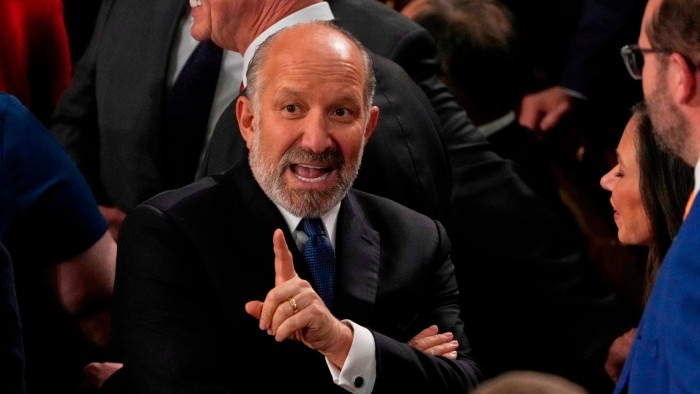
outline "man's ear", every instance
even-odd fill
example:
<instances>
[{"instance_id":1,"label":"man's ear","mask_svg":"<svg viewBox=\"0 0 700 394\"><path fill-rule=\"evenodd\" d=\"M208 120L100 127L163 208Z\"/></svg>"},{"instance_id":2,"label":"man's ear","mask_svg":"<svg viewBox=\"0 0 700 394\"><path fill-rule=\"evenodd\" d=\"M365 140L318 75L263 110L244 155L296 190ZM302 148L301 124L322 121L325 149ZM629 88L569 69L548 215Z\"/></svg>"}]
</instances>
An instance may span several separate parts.
<instances>
[{"instance_id":1,"label":"man's ear","mask_svg":"<svg viewBox=\"0 0 700 394\"><path fill-rule=\"evenodd\" d=\"M366 143L369 140L373 133L377 123L379 114L379 108L376 106L371 106L369 113L369 119L366 126L364 138Z\"/></svg>"},{"instance_id":2,"label":"man's ear","mask_svg":"<svg viewBox=\"0 0 700 394\"><path fill-rule=\"evenodd\" d=\"M253 126L254 122L254 113L251 101L247 96L240 96L236 103L236 115L238 122L241 135L246 142L246 146L250 151L254 131L255 131Z\"/></svg>"},{"instance_id":3,"label":"man's ear","mask_svg":"<svg viewBox=\"0 0 700 394\"><path fill-rule=\"evenodd\" d=\"M669 69L671 72L669 76L671 85L675 94L675 100L681 104L687 104L693 101L699 100L698 93L698 71L694 65L688 63L688 60L680 54L675 52L670 55L669 62Z\"/></svg>"}]
</instances>

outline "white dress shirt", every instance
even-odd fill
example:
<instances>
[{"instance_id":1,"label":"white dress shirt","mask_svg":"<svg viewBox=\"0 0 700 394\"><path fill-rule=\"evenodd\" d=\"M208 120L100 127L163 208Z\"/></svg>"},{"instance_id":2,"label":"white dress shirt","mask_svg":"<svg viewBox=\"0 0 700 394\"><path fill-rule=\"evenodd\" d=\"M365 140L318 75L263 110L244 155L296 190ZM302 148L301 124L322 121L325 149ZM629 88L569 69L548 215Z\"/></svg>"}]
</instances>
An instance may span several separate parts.
<instances>
[{"instance_id":1,"label":"white dress shirt","mask_svg":"<svg viewBox=\"0 0 700 394\"><path fill-rule=\"evenodd\" d=\"M341 321L353 329L353 341L349 353L341 371L326 359L327 364L332 375L334 383L353 393L362 394L371 393L376 379L376 366L374 337L368 329L346 319ZM280 206L276 204L294 237L296 243L300 250L308 238L304 232L298 226L302 219L290 213ZM334 249L336 245L336 227L340 203L320 217ZM360 387L355 387L355 379L359 377L363 378L364 384ZM297 262L294 264L304 264L304 262Z\"/></svg>"}]
</instances>

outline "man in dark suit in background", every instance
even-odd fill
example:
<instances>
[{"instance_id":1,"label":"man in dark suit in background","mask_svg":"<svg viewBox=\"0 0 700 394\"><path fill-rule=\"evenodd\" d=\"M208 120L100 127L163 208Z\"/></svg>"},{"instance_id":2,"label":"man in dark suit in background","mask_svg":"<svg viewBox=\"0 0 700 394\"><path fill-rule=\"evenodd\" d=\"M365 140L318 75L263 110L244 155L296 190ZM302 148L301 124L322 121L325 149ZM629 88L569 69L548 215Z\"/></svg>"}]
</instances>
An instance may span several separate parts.
<instances>
[{"instance_id":1,"label":"man in dark suit in background","mask_svg":"<svg viewBox=\"0 0 700 394\"><path fill-rule=\"evenodd\" d=\"M124 215L139 203L161 191L192 182L204 142L224 108L237 94L240 81L240 55L229 51L222 51L219 72L209 72L216 82L209 92L213 97L210 104L205 105L200 134L190 143L189 134L175 135L173 122L167 112L168 98L190 55L194 53L198 44L190 35L189 4L187 0L157 0L145 2L138 0L103 0L90 44L76 66L73 78L53 115L50 129L75 161L88 182L116 237ZM200 100L183 100L188 111L174 111L180 114L190 112ZM186 154L190 163L177 158ZM183 167L176 171L177 162Z\"/></svg>"},{"instance_id":2,"label":"man in dark suit in background","mask_svg":"<svg viewBox=\"0 0 700 394\"><path fill-rule=\"evenodd\" d=\"M155 197L133 210L127 217L122 233L115 291L115 336L124 353L124 368L111 379L126 378L127 390L140 393L233 392L245 381L259 385L263 391L387 393L415 391L437 393L470 391L482 376L469 354L470 350L459 315L459 297L446 234L440 223L386 199L350 189L359 167L364 145L375 127L379 110L371 104L374 85L371 61L358 42L325 21L291 27L268 39L256 52L248 72L247 96L237 100L236 115L249 151L249 163L241 162L225 173ZM313 236L303 223L316 218L333 247L335 260L332 296L322 300L322 287L305 254L307 238ZM427 354L405 343L430 323L453 333L460 346L454 359ZM207 16L194 10L195 25Z\"/></svg>"},{"instance_id":3,"label":"man in dark suit in background","mask_svg":"<svg viewBox=\"0 0 700 394\"><path fill-rule=\"evenodd\" d=\"M634 318L611 290L596 277L584 255L581 235L568 227L554 209L527 187L509 162L494 153L493 148L473 125L436 74L439 63L435 46L426 30L374 0L352 0L338 1L300 0L287 2L222 0L203 2L202 12L212 14L212 24L199 31L195 24L193 34L201 40L209 36L221 46L243 52L255 46L254 38L287 16L284 25L320 17L305 15L313 8L316 12L327 3L330 10L322 15L356 35L370 49L399 63L422 89L440 119L440 132L451 169L452 188L447 229L453 244L453 259L460 287L463 315L468 323L466 329L476 353L491 360L491 373L512 369L535 369L562 374L589 387L611 384L602 367L607 348ZM356 188L404 202L401 192L386 191L383 186L392 181L391 164L385 158L397 146L390 141L401 141L401 134L378 124L377 133L367 146ZM238 134L232 103L224 112L214 131L203 164L208 166L200 175L214 174L245 158L245 145ZM378 85L382 88L392 85L378 73ZM411 130L414 126L398 117L398 123ZM434 166L432 162L415 161L418 166ZM377 102L382 113L393 113ZM266 23L257 18L265 14Z\"/></svg>"},{"instance_id":4,"label":"man in dark suit in background","mask_svg":"<svg viewBox=\"0 0 700 394\"><path fill-rule=\"evenodd\" d=\"M532 133L518 123L515 112L523 92L526 74L519 35L515 28L514 18L509 9L497 0L423 0L410 2L411 8L405 8L401 11L428 30L435 40L442 59L440 73L441 78L450 89L459 105L464 109L482 134L493 144L497 153L503 157L515 161L521 176L537 195L552 203L552 207L560 207L565 210L560 197L557 180L549 161L548 153Z\"/></svg>"}]
</instances>

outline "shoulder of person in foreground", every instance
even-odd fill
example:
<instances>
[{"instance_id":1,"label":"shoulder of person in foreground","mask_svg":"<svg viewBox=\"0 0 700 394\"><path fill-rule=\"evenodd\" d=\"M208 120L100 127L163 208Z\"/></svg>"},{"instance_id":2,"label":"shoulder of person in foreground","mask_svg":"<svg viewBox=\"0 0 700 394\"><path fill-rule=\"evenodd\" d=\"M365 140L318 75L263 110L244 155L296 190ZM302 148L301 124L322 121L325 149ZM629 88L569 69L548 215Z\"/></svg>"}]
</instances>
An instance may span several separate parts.
<instances>
[{"instance_id":1,"label":"shoulder of person in foreground","mask_svg":"<svg viewBox=\"0 0 700 394\"><path fill-rule=\"evenodd\" d=\"M9 210L7 218L12 220L11 224L4 222L0 225L5 226L0 233L8 242L8 248L18 260L41 262L49 271L51 285L57 296L60 304L67 312L78 319L82 328L94 343L103 348L109 343L108 322L103 313L112 290L117 245L107 232L107 226L88 187L72 161L58 143L35 117L13 97L4 94L0 98L4 114L2 123L3 157L7 197L2 204L12 204L2 208ZM98 323L92 320L97 315L101 316Z\"/></svg>"}]
</instances>

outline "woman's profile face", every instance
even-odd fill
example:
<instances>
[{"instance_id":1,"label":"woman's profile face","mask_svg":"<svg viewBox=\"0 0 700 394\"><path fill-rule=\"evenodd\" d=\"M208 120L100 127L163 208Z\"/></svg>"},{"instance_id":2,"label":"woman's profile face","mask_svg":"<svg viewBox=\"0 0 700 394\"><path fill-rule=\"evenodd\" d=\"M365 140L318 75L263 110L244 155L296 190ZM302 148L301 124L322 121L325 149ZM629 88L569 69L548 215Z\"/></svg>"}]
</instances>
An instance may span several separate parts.
<instances>
[{"instance_id":1,"label":"woman's profile face","mask_svg":"<svg viewBox=\"0 0 700 394\"><path fill-rule=\"evenodd\" d=\"M600 183L603 188L611 192L610 202L614 211L614 219L618 229L618 238L622 244L631 245L649 246L651 239L651 226L647 215L643 208L640 190L640 172L637 157L636 137L637 129L637 117L632 117L625 128L617 148L617 154L618 164L600 179Z\"/></svg>"}]
</instances>

